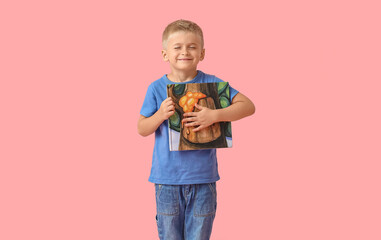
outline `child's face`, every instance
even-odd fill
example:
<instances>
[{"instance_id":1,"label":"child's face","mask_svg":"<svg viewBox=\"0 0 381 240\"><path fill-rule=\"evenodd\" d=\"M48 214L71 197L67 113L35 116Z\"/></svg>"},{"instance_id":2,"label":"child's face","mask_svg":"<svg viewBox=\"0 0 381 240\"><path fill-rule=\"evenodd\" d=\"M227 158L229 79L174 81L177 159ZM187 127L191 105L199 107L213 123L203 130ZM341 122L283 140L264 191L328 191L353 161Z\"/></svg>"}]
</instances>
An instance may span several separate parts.
<instances>
[{"instance_id":1,"label":"child's face","mask_svg":"<svg viewBox=\"0 0 381 240\"><path fill-rule=\"evenodd\" d=\"M203 60L205 53L205 49L202 49L201 42L201 37L194 33L190 32L180 31L173 33L168 37L167 44L167 48L162 50L162 53L164 61L168 61L170 64L171 70L183 71L196 70L198 62Z\"/></svg>"}]
</instances>

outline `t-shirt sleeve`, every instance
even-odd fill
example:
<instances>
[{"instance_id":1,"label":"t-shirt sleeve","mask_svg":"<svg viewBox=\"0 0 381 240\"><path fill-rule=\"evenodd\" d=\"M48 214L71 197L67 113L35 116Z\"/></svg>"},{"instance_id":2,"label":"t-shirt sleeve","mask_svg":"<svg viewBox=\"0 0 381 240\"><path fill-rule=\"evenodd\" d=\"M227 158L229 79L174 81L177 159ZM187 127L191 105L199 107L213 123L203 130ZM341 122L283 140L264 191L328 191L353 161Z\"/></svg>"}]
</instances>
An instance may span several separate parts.
<instances>
[{"instance_id":1,"label":"t-shirt sleeve","mask_svg":"<svg viewBox=\"0 0 381 240\"><path fill-rule=\"evenodd\" d=\"M238 91L232 87L231 86L229 82L230 99L231 102L234 97L239 91ZM215 76L217 82L226 82L221 79Z\"/></svg>"},{"instance_id":2,"label":"t-shirt sleeve","mask_svg":"<svg viewBox=\"0 0 381 240\"><path fill-rule=\"evenodd\" d=\"M140 114L146 117L149 117L153 115L157 110L157 101L154 90L154 89L151 83L147 90L143 104L141 109Z\"/></svg>"}]
</instances>

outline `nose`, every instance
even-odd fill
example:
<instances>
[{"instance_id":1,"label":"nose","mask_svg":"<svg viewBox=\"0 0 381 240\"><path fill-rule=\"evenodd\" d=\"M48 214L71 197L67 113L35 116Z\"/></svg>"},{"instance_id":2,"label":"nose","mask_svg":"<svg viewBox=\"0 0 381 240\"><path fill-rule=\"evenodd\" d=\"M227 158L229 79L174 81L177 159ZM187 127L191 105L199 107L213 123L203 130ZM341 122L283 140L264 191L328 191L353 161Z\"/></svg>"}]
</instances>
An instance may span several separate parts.
<instances>
[{"instance_id":1,"label":"nose","mask_svg":"<svg viewBox=\"0 0 381 240\"><path fill-rule=\"evenodd\" d=\"M181 52L183 55L187 55L188 53L188 51L186 47L184 49L183 47Z\"/></svg>"}]
</instances>

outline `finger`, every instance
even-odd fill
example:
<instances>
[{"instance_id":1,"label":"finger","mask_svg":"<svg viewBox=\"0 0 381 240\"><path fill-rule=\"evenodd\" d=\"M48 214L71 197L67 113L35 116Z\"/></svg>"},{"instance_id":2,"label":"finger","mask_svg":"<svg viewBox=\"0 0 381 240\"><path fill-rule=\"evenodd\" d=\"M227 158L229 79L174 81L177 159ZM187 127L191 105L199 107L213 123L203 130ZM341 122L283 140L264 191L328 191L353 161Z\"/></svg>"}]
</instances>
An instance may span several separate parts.
<instances>
[{"instance_id":1,"label":"finger","mask_svg":"<svg viewBox=\"0 0 381 240\"><path fill-rule=\"evenodd\" d=\"M197 116L197 113L195 112L187 112L189 113L184 113L183 116L186 117L193 117Z\"/></svg>"},{"instance_id":2,"label":"finger","mask_svg":"<svg viewBox=\"0 0 381 240\"><path fill-rule=\"evenodd\" d=\"M196 127L194 126L198 127L199 125L200 124L196 122L193 122L184 124L186 127Z\"/></svg>"},{"instance_id":3,"label":"finger","mask_svg":"<svg viewBox=\"0 0 381 240\"><path fill-rule=\"evenodd\" d=\"M175 105L170 102L166 102L165 105L167 107L175 107L173 106Z\"/></svg>"},{"instance_id":4,"label":"finger","mask_svg":"<svg viewBox=\"0 0 381 240\"><path fill-rule=\"evenodd\" d=\"M167 119L173 115L174 113L174 111L171 111L167 112L165 116L166 116Z\"/></svg>"},{"instance_id":5,"label":"finger","mask_svg":"<svg viewBox=\"0 0 381 240\"><path fill-rule=\"evenodd\" d=\"M196 132L203 129L204 127L200 125L200 126L197 127L192 130L194 132Z\"/></svg>"},{"instance_id":6,"label":"finger","mask_svg":"<svg viewBox=\"0 0 381 240\"><path fill-rule=\"evenodd\" d=\"M166 106L169 102L171 99L168 99L168 98L164 100L161 104L162 106Z\"/></svg>"},{"instance_id":7,"label":"finger","mask_svg":"<svg viewBox=\"0 0 381 240\"><path fill-rule=\"evenodd\" d=\"M186 117L188 118L184 118L182 121L183 123L188 122L193 122L197 120L197 118L195 117Z\"/></svg>"},{"instance_id":8,"label":"finger","mask_svg":"<svg viewBox=\"0 0 381 240\"><path fill-rule=\"evenodd\" d=\"M199 105L197 103L195 104L196 108L198 108L200 110L204 109L203 108L203 106Z\"/></svg>"}]
</instances>

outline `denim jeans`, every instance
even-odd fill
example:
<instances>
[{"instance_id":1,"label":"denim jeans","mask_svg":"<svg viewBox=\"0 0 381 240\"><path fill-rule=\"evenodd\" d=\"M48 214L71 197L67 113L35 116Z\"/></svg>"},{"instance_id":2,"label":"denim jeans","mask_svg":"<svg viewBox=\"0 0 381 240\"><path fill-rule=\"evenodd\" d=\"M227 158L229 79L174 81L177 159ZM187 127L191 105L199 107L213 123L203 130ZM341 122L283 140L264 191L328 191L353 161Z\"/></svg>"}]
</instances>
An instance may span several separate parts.
<instances>
[{"instance_id":1,"label":"denim jeans","mask_svg":"<svg viewBox=\"0 0 381 240\"><path fill-rule=\"evenodd\" d=\"M185 185L167 185L155 184L156 205L157 211L156 218L159 236L160 240L209 240L211 234L217 206L217 198L216 183Z\"/></svg>"}]
</instances>

